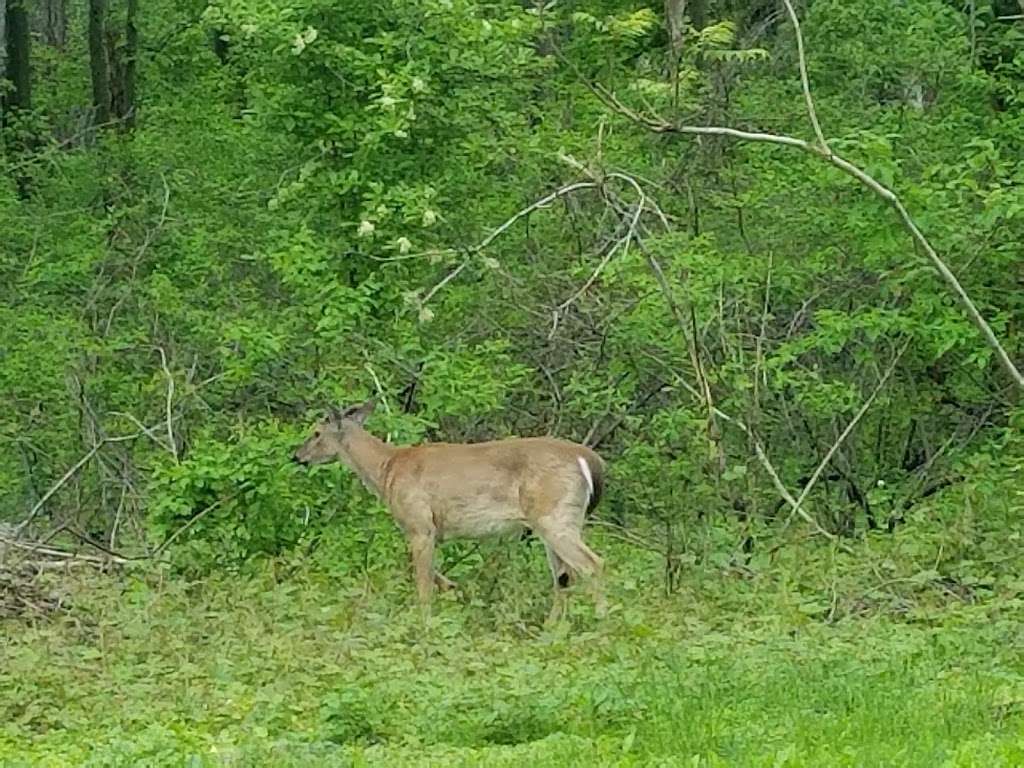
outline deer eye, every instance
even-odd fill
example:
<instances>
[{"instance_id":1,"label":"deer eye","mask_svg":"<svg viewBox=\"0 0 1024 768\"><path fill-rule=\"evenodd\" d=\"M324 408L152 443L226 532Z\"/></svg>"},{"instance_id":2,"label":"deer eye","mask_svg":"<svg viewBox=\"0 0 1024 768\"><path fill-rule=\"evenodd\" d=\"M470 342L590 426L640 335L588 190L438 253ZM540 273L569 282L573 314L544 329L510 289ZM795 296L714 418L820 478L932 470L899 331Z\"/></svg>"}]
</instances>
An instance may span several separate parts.
<instances>
[{"instance_id":1,"label":"deer eye","mask_svg":"<svg viewBox=\"0 0 1024 768\"><path fill-rule=\"evenodd\" d=\"M321 436L321 432L320 430L316 430L313 436L318 438Z\"/></svg>"}]
</instances>

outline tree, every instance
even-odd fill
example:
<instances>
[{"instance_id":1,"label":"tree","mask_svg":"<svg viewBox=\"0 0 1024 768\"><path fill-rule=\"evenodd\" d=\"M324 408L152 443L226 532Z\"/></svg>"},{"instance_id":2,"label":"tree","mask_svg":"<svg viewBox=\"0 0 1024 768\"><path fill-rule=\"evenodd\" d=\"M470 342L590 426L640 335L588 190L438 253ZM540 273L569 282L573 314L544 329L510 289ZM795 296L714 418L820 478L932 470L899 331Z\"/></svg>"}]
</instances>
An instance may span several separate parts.
<instances>
[{"instance_id":1,"label":"tree","mask_svg":"<svg viewBox=\"0 0 1024 768\"><path fill-rule=\"evenodd\" d=\"M24 0L8 0L5 11L5 37L7 61L6 77L11 83L11 91L6 101L6 106L13 110L29 110L31 106L31 81L30 50L31 42L28 11Z\"/></svg>"},{"instance_id":2,"label":"tree","mask_svg":"<svg viewBox=\"0 0 1024 768\"><path fill-rule=\"evenodd\" d=\"M123 40L118 29L107 24L107 0L90 0L89 40L93 93L97 124L101 126L114 121L121 130L131 130L134 125L136 80L138 51L138 29L137 24L138 0L127 0Z\"/></svg>"},{"instance_id":3,"label":"tree","mask_svg":"<svg viewBox=\"0 0 1024 768\"><path fill-rule=\"evenodd\" d=\"M39 35L41 40L47 45L62 49L67 41L68 20L67 15L66 0L40 0L36 4L34 19L35 32Z\"/></svg>"},{"instance_id":4,"label":"tree","mask_svg":"<svg viewBox=\"0 0 1024 768\"><path fill-rule=\"evenodd\" d=\"M111 105L109 71L109 65L106 48L104 43L105 33L107 4L106 0L89 0L88 36L93 102L96 125L102 126L110 122L111 113L110 109Z\"/></svg>"}]
</instances>

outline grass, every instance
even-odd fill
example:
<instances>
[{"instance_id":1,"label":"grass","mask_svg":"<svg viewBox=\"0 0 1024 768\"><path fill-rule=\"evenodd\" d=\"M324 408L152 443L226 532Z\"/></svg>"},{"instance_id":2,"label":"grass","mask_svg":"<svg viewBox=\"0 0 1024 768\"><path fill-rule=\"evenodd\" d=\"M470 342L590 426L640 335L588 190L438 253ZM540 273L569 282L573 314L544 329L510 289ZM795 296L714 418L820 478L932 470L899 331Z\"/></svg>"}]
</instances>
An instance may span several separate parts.
<instances>
[{"instance_id":1,"label":"grass","mask_svg":"<svg viewBox=\"0 0 1024 768\"><path fill-rule=\"evenodd\" d=\"M1009 586L966 601L922 589L900 595L860 589L822 573L808 589L815 566L757 573L692 568L677 595L661 596L647 566L638 564L612 582L613 614L599 622L581 594L570 622L547 632L538 622L546 610L543 565L514 556L490 583L498 592L486 599L487 569L467 568L465 600L444 596L426 630L409 607L409 590L395 562L368 576L340 575L316 565L288 571L213 576L198 582L149 575L86 578L70 592L73 610L64 616L0 624L0 766L766 766L1024 766L1024 681L1022 601ZM611 561L636 556L613 549Z\"/></svg>"}]
</instances>

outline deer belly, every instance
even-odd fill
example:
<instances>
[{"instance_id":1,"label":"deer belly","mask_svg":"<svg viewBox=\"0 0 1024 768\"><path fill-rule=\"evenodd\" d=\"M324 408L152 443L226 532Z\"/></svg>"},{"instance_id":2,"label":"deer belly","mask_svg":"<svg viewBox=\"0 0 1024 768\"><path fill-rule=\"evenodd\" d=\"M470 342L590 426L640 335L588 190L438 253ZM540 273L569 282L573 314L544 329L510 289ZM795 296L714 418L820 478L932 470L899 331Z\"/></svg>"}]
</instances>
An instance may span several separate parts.
<instances>
[{"instance_id":1,"label":"deer belly","mask_svg":"<svg viewBox=\"0 0 1024 768\"><path fill-rule=\"evenodd\" d=\"M438 521L438 534L443 538L484 538L517 532L523 528L525 521L518 506L510 503L493 503L488 504L463 503L450 505L445 514Z\"/></svg>"}]
</instances>

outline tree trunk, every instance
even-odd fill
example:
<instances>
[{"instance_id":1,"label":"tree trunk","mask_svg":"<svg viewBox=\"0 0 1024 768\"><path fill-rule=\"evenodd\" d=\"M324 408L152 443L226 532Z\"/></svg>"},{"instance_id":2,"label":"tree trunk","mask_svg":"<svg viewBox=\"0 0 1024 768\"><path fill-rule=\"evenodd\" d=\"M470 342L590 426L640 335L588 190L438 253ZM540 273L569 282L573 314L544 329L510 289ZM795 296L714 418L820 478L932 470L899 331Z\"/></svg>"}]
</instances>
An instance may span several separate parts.
<instances>
[{"instance_id":1,"label":"tree trunk","mask_svg":"<svg viewBox=\"0 0 1024 768\"><path fill-rule=\"evenodd\" d=\"M111 111L109 68L105 44L106 0L89 0L88 37L95 123L101 127L110 123Z\"/></svg>"},{"instance_id":2,"label":"tree trunk","mask_svg":"<svg viewBox=\"0 0 1024 768\"><path fill-rule=\"evenodd\" d=\"M0 0L0 78L6 77L6 0Z\"/></svg>"},{"instance_id":3,"label":"tree trunk","mask_svg":"<svg viewBox=\"0 0 1024 768\"><path fill-rule=\"evenodd\" d=\"M13 86L5 103L10 110L29 110L31 106L30 35L29 18L25 0L8 0L5 11L6 63L6 76Z\"/></svg>"},{"instance_id":4,"label":"tree trunk","mask_svg":"<svg viewBox=\"0 0 1024 768\"><path fill-rule=\"evenodd\" d=\"M138 42L138 30L136 24L138 0L128 0L124 36L123 41L119 29L108 27L105 31L106 59L107 65L110 115L121 131L129 131L134 127L136 74Z\"/></svg>"},{"instance_id":5,"label":"tree trunk","mask_svg":"<svg viewBox=\"0 0 1024 768\"><path fill-rule=\"evenodd\" d=\"M33 21L34 30L44 44L62 49L67 41L67 21L66 0L38 0Z\"/></svg>"},{"instance_id":6,"label":"tree trunk","mask_svg":"<svg viewBox=\"0 0 1024 768\"><path fill-rule=\"evenodd\" d=\"M138 29L137 24L138 0L128 0L127 5L123 79L123 112L120 116L124 121L124 128L129 131L134 127L137 107L136 102L136 84L138 53Z\"/></svg>"}]
</instances>

